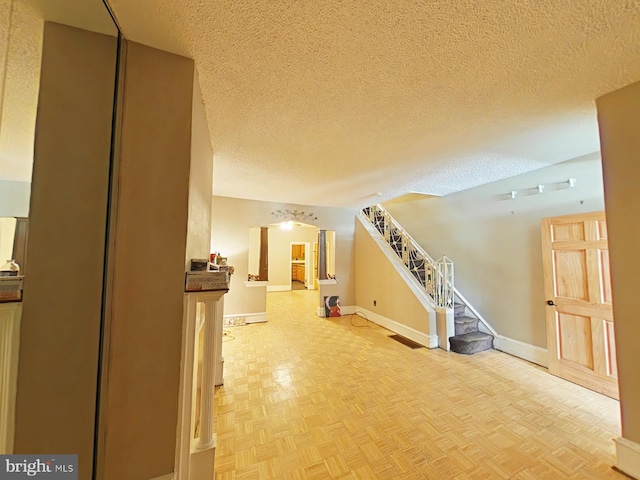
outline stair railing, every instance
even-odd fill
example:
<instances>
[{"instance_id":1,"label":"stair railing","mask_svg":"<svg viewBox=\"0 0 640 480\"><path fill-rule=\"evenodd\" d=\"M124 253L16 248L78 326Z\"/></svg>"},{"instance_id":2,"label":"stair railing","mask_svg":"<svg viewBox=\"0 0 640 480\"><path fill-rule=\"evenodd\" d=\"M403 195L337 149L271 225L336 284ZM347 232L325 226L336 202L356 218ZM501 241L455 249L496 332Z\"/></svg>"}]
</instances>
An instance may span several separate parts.
<instances>
[{"instance_id":1,"label":"stair railing","mask_svg":"<svg viewBox=\"0 0 640 480\"><path fill-rule=\"evenodd\" d=\"M362 214L374 227L378 231L433 301L438 308L453 308L454 302L454 266L452 261L444 256L436 262L401 226L380 204L362 209Z\"/></svg>"}]
</instances>

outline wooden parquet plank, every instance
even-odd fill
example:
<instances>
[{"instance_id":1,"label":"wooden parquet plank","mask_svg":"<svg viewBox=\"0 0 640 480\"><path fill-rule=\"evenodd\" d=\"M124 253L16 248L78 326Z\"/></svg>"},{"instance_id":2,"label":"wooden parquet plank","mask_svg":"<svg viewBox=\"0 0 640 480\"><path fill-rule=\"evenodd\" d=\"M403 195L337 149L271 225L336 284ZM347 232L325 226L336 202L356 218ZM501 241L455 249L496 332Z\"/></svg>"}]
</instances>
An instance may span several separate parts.
<instances>
[{"instance_id":1,"label":"wooden parquet plank","mask_svg":"<svg viewBox=\"0 0 640 480\"><path fill-rule=\"evenodd\" d=\"M487 480L506 478L523 480L584 479L626 480L624 476L611 469L615 457L612 439L620 433L618 402L547 374L546 370L493 350L468 357L426 348L413 350L388 338L390 332L373 324L362 328L352 327L348 317L326 319L315 316L317 292L298 291L268 293L269 323L232 327L234 340L223 343L225 362L224 385L215 392L216 447L215 480L267 479L322 480L384 479Z\"/></svg>"}]
</instances>

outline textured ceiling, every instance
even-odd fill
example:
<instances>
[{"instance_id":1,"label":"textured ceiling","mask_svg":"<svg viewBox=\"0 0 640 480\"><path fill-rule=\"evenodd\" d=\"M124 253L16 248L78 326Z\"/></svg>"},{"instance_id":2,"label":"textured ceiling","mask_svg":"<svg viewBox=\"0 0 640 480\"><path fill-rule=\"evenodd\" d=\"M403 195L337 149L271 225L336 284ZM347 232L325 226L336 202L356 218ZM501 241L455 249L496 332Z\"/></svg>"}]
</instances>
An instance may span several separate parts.
<instances>
[{"instance_id":1,"label":"textured ceiling","mask_svg":"<svg viewBox=\"0 0 640 480\"><path fill-rule=\"evenodd\" d=\"M0 180L31 182L36 116L38 96L44 20L51 21L110 35L117 35L117 30L101 0L0 0Z\"/></svg>"},{"instance_id":2,"label":"textured ceiling","mask_svg":"<svg viewBox=\"0 0 640 480\"><path fill-rule=\"evenodd\" d=\"M233 0L108 0L125 35L128 39L195 58L203 93L214 152L214 193L219 195L311 205L362 206L412 192L446 194L599 150L594 98L640 79L640 0L434 0L430 1L312 0Z\"/></svg>"},{"instance_id":3,"label":"textured ceiling","mask_svg":"<svg viewBox=\"0 0 640 480\"><path fill-rule=\"evenodd\" d=\"M0 0L0 180L21 181L30 182L32 170L35 124L39 83L43 22L42 18L31 4L24 0Z\"/></svg>"}]
</instances>

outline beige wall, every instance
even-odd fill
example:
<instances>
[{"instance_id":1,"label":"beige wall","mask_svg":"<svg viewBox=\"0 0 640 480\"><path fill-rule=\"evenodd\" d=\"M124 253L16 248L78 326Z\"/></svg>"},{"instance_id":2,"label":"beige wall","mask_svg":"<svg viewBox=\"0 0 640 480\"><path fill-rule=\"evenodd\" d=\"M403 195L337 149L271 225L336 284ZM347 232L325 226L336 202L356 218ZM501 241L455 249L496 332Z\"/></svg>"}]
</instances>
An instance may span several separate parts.
<instances>
[{"instance_id":1,"label":"beige wall","mask_svg":"<svg viewBox=\"0 0 640 480\"><path fill-rule=\"evenodd\" d=\"M112 304L112 313L108 326L109 348L106 355L107 373L103 379L106 389L102 412L104 423L103 463L100 467L108 480L137 480L154 478L174 471L183 309L185 252L187 240L189 173L190 175L193 68L191 60L134 43L128 43L126 66L118 188Z\"/></svg>"},{"instance_id":2,"label":"beige wall","mask_svg":"<svg viewBox=\"0 0 640 480\"><path fill-rule=\"evenodd\" d=\"M429 331L429 314L422 305L400 275L386 257L379 247L360 223L356 221L355 235L356 293L356 301L358 306L405 325L421 332L435 336L436 332ZM375 299L376 306L372 305Z\"/></svg>"},{"instance_id":3,"label":"beige wall","mask_svg":"<svg viewBox=\"0 0 640 480\"><path fill-rule=\"evenodd\" d=\"M310 243L308 255L313 256L313 243L317 242L318 234L318 228L306 226L295 226L290 230L284 230L277 226L271 226L269 229L269 251L268 255L269 285L289 285L291 278L291 243Z\"/></svg>"},{"instance_id":4,"label":"beige wall","mask_svg":"<svg viewBox=\"0 0 640 480\"><path fill-rule=\"evenodd\" d=\"M545 303L541 260L541 218L593 211L604 210L601 165L598 155L591 155L442 197L402 203L389 203L384 206L434 259L445 254L455 262L455 285L499 334L536 346L546 347ZM561 183L570 178L577 178L576 186L571 188ZM537 184L545 184L546 191L541 194L534 193ZM513 190L518 191L518 197L512 200L508 194Z\"/></svg>"},{"instance_id":5,"label":"beige wall","mask_svg":"<svg viewBox=\"0 0 640 480\"><path fill-rule=\"evenodd\" d=\"M7 260L12 259L13 255L14 238L16 227L16 219L13 217L0 217L0 265L3 265Z\"/></svg>"},{"instance_id":6,"label":"beige wall","mask_svg":"<svg viewBox=\"0 0 640 480\"><path fill-rule=\"evenodd\" d=\"M597 103L603 161L604 181L612 279L613 299L622 420L622 437L640 444L640 352L636 343L640 336L640 323L637 316L640 311L640 298L637 278L640 271L640 258L638 251L640 240L640 136L637 129L640 123L640 82L597 99Z\"/></svg>"},{"instance_id":7,"label":"beige wall","mask_svg":"<svg viewBox=\"0 0 640 480\"><path fill-rule=\"evenodd\" d=\"M6 181L0 180L0 217L5 217L9 216L18 217L27 217L29 212L29 203L30 199L31 183L27 182Z\"/></svg>"},{"instance_id":8,"label":"beige wall","mask_svg":"<svg viewBox=\"0 0 640 480\"><path fill-rule=\"evenodd\" d=\"M199 83L198 76L194 75L193 90L192 119L191 158L189 181L189 205L186 262L193 258L208 258L210 252L211 226L211 203L213 176L213 156L205 110Z\"/></svg>"},{"instance_id":9,"label":"beige wall","mask_svg":"<svg viewBox=\"0 0 640 480\"><path fill-rule=\"evenodd\" d=\"M45 26L40 99L38 109L28 247L29 273L25 281L19 365L16 422L15 449L17 453L78 453L80 461L79 479L91 479L98 362L98 350L102 299L103 257L105 245L108 178L117 39L48 22Z\"/></svg>"},{"instance_id":10,"label":"beige wall","mask_svg":"<svg viewBox=\"0 0 640 480\"><path fill-rule=\"evenodd\" d=\"M225 315L234 314L264 312L264 308L252 302L254 297L244 283L247 279L248 267L249 227L266 226L276 221L271 214L276 209L295 208L299 211L312 212L319 218L316 223L319 228L336 231L336 258L337 276L339 280L337 293L340 297L341 305L355 305L354 218L357 212L349 209L296 205L236 199L227 197L214 196L212 207L212 251L220 251L222 255L229 257L229 263L235 267L235 273L232 277L230 291L225 297Z\"/></svg>"}]
</instances>

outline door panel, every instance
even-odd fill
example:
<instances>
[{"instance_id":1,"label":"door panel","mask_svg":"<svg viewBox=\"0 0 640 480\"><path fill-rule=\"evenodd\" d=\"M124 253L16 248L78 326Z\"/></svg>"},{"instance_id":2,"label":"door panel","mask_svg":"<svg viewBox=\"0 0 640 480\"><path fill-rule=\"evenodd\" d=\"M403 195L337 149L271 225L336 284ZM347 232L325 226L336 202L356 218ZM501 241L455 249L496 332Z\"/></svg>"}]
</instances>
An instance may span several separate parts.
<instances>
[{"instance_id":1,"label":"door panel","mask_svg":"<svg viewBox=\"0 0 640 480\"><path fill-rule=\"evenodd\" d=\"M553 241L572 240L585 240L584 225L581 223L567 223L569 224L552 225L552 235Z\"/></svg>"},{"instance_id":2,"label":"door panel","mask_svg":"<svg viewBox=\"0 0 640 480\"><path fill-rule=\"evenodd\" d=\"M593 370L592 340L591 329L591 318L583 316L558 313L558 320L559 358L588 368Z\"/></svg>"},{"instance_id":3,"label":"door panel","mask_svg":"<svg viewBox=\"0 0 640 480\"><path fill-rule=\"evenodd\" d=\"M575 299L588 300L589 296L587 278L587 274L586 255L584 251L570 251L558 251L554 252L555 260L555 279L557 296L562 297Z\"/></svg>"},{"instance_id":4,"label":"door panel","mask_svg":"<svg viewBox=\"0 0 640 480\"><path fill-rule=\"evenodd\" d=\"M549 371L553 374L618 399L617 368L615 357L615 345L614 322L612 310L606 223L603 211L594 213L542 219L543 261L547 307L547 330L549 361Z\"/></svg>"}]
</instances>

